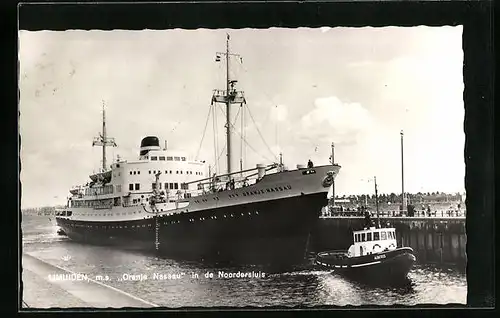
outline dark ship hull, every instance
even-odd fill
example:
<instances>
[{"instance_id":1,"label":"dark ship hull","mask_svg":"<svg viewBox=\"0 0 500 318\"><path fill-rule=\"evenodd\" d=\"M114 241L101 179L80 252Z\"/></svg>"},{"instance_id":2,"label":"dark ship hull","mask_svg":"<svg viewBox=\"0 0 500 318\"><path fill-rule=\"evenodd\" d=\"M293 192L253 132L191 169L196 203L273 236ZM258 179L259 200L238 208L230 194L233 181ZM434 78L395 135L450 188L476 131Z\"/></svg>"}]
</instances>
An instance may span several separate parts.
<instances>
[{"instance_id":1,"label":"dark ship hull","mask_svg":"<svg viewBox=\"0 0 500 318\"><path fill-rule=\"evenodd\" d=\"M117 245L127 248L153 251L162 255L194 260L209 260L251 264L291 265L304 262L311 230L317 221L321 210L327 203L327 192L318 193L203 210L194 212L169 215L130 221L98 222L80 221L62 218L57 218L57 223L71 239L88 243Z\"/></svg>"}]
</instances>

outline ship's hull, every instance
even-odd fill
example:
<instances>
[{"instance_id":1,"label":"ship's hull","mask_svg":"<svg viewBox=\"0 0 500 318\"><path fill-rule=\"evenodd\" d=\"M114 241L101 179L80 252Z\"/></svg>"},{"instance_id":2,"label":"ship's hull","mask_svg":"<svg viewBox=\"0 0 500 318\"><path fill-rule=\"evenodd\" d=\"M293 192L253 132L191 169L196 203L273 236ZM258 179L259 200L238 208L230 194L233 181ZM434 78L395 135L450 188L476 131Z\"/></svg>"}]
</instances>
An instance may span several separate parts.
<instances>
[{"instance_id":1,"label":"ship's hull","mask_svg":"<svg viewBox=\"0 0 500 318\"><path fill-rule=\"evenodd\" d=\"M311 230L318 218L321 208L327 204L327 192L321 192L273 200L207 209L189 213L181 213L128 221L101 221L97 222L73 220L66 218L57 218L57 223L71 239L88 243L117 245L129 248L154 251L162 255L198 260L228 261L249 264L270 264L274 265L297 264L304 261Z\"/></svg>"}]
</instances>

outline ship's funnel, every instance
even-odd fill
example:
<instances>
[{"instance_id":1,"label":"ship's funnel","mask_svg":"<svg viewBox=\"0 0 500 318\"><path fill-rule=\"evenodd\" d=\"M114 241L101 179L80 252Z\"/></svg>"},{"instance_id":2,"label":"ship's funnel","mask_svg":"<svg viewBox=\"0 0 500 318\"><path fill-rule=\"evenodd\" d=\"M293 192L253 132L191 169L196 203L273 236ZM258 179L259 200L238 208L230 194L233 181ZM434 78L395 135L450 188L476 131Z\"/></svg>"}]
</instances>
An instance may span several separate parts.
<instances>
[{"instance_id":1,"label":"ship's funnel","mask_svg":"<svg viewBox=\"0 0 500 318\"><path fill-rule=\"evenodd\" d=\"M266 171L266 165L264 164L257 164L256 167L257 167L258 175L258 179L260 179L265 175Z\"/></svg>"},{"instance_id":2,"label":"ship's funnel","mask_svg":"<svg viewBox=\"0 0 500 318\"><path fill-rule=\"evenodd\" d=\"M149 151L154 150L160 150L159 140L157 137L153 136L147 136L142 139L140 147L140 156L143 156L149 153Z\"/></svg>"}]
</instances>

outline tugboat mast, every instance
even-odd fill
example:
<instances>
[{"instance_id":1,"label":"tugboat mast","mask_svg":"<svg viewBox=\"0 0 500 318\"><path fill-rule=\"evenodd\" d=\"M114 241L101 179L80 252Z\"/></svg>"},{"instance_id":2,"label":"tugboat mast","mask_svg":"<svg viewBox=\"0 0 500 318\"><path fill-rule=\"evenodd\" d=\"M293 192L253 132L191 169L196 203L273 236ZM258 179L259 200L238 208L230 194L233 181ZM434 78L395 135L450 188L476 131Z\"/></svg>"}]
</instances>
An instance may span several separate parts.
<instances>
[{"instance_id":1,"label":"tugboat mast","mask_svg":"<svg viewBox=\"0 0 500 318\"><path fill-rule=\"evenodd\" d=\"M376 180L376 176L374 176L375 193L376 209L377 218L378 228L380 228L380 222L379 211L378 194L377 184Z\"/></svg>"},{"instance_id":2,"label":"tugboat mast","mask_svg":"<svg viewBox=\"0 0 500 318\"><path fill-rule=\"evenodd\" d=\"M92 146L101 146L102 148L102 169L104 173L107 170L106 165L107 167L106 160L106 146L117 147L114 138L108 138L106 132L105 104L103 100L102 108L103 106L103 115L102 130L102 134L99 134L99 136L94 138Z\"/></svg>"}]
</instances>

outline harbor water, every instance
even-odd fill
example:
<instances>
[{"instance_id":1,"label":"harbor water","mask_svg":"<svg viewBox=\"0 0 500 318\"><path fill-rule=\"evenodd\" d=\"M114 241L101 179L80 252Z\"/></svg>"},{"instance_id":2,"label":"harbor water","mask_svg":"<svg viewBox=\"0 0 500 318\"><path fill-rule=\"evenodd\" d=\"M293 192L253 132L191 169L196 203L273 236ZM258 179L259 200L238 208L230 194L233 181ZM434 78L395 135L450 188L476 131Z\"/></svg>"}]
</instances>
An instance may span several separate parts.
<instances>
[{"instance_id":1,"label":"harbor water","mask_svg":"<svg viewBox=\"0 0 500 318\"><path fill-rule=\"evenodd\" d=\"M395 287L384 287L368 286L345 279L329 271L321 271L311 268L300 268L283 272L270 272L266 268L254 266L240 267L229 267L161 258L136 251L80 244L58 234L54 218L49 216L23 216L22 224L23 252L49 263L82 275L146 300L159 306L172 308L189 307L266 307L270 306L297 307L361 305L390 305L397 304L406 305L429 304L466 304L467 286L465 273L455 267L447 267L431 265L418 265L409 273L409 283ZM54 272L52 279L65 279L60 273Z\"/></svg>"}]
</instances>

